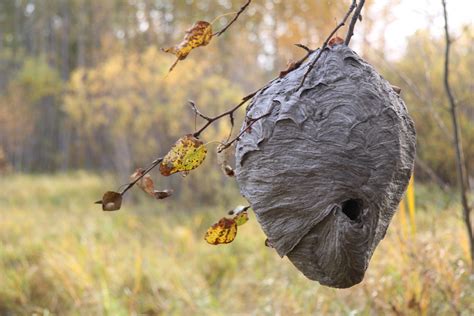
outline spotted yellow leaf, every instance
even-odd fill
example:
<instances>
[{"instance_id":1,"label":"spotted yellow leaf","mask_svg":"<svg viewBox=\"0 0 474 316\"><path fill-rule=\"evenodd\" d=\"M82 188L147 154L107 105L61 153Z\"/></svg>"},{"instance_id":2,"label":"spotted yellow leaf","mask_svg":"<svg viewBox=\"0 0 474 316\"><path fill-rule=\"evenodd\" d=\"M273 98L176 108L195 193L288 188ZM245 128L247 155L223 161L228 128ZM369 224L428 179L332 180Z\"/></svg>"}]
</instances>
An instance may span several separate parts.
<instances>
[{"instance_id":1,"label":"spotted yellow leaf","mask_svg":"<svg viewBox=\"0 0 474 316\"><path fill-rule=\"evenodd\" d=\"M197 21L191 28L187 30L184 38L182 42L175 46L169 48L161 49L165 52L173 54L177 57L177 59L174 64L170 67L169 71L171 72L178 62L180 60L185 59L192 50L198 47L208 45L212 38L212 27L210 23L205 21Z\"/></svg>"},{"instance_id":2,"label":"spotted yellow leaf","mask_svg":"<svg viewBox=\"0 0 474 316\"><path fill-rule=\"evenodd\" d=\"M207 153L207 149L202 142L190 134L181 137L174 145L164 158L159 168L161 175L168 176L177 172L188 172L200 166L206 157Z\"/></svg>"},{"instance_id":3,"label":"spotted yellow leaf","mask_svg":"<svg viewBox=\"0 0 474 316\"><path fill-rule=\"evenodd\" d=\"M237 223L233 219L223 218L209 228L206 233L204 238L208 243L214 245L231 243L234 240L237 233Z\"/></svg>"},{"instance_id":4,"label":"spotted yellow leaf","mask_svg":"<svg viewBox=\"0 0 474 316\"><path fill-rule=\"evenodd\" d=\"M237 227L246 223L249 219L247 210L251 207L249 206L238 206L232 210L227 213L230 215L234 215L232 219L226 217L222 218L216 223L208 229L205 235L204 239L210 244L216 245L221 244L226 244L231 242L235 239L237 232Z\"/></svg>"}]
</instances>

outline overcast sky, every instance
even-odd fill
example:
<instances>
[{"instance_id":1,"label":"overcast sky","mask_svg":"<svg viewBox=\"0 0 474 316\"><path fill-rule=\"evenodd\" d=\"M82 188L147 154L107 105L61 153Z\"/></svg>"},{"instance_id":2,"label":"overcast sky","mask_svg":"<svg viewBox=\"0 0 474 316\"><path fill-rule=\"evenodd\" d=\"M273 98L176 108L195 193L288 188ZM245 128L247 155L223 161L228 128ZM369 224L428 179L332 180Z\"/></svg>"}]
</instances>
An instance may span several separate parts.
<instances>
[{"instance_id":1,"label":"overcast sky","mask_svg":"<svg viewBox=\"0 0 474 316\"><path fill-rule=\"evenodd\" d=\"M441 0L401 0L399 5L394 7L392 13L395 19L386 27L385 34L386 38L391 40L387 42L387 52L394 58L403 51L406 45L406 38L411 35L418 29L425 28L429 28L434 35L444 36L444 25L443 12ZM474 12L474 0L447 0L448 20L450 28L450 32L454 35L459 33L462 26L470 23L472 28ZM380 0L375 2L383 5L384 0Z\"/></svg>"}]
</instances>

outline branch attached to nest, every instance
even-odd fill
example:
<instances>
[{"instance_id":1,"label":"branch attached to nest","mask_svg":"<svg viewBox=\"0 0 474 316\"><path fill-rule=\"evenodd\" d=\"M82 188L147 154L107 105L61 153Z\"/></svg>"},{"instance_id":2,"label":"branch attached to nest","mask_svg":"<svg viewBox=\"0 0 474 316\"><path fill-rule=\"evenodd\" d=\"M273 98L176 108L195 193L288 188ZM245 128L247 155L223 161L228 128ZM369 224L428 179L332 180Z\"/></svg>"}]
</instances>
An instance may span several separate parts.
<instances>
[{"instance_id":1,"label":"branch attached to nest","mask_svg":"<svg viewBox=\"0 0 474 316\"><path fill-rule=\"evenodd\" d=\"M234 113L242 106L268 85L266 85L242 98L239 103L229 110L213 117L208 116L199 111L194 102L189 101L190 105L196 116L200 117L206 121L202 127L191 135L198 138L201 134L204 131L215 122L220 119L225 117L229 117L232 127L234 126ZM361 0L358 8L356 0L353 0L351 5L348 11L342 20L330 34L327 38L318 52L316 58L312 61L301 82L299 89L302 86L308 74L312 69L333 36L346 22L351 13L357 8L352 19L349 32L346 38L347 44L352 35L355 24L357 20L360 16L360 12L365 1ZM145 169L143 173L125 186L121 192L115 194L121 197L148 173L162 162L164 158L157 158ZM236 137L229 141L232 133L232 128L226 143L221 150L229 147L235 142L259 120L271 114L271 109L270 111L256 118L247 117L247 128L240 132ZM279 77L280 79L290 72L300 67L307 58L315 51L302 44L294 44L303 49L308 53L302 58L296 62L291 63L286 70L280 72ZM239 10L231 21L221 30L211 35L219 36L223 34L239 17L247 8L251 3L252 0L248 0ZM272 79L270 83L274 81Z\"/></svg>"},{"instance_id":2,"label":"branch attached to nest","mask_svg":"<svg viewBox=\"0 0 474 316\"><path fill-rule=\"evenodd\" d=\"M243 105L247 102L254 96L255 96L260 89L258 89L258 90L242 98L241 102L239 103L231 109L218 115L214 117L210 117L202 114L197 108L194 102L193 101L189 101L191 107L195 113L197 115L207 121L199 130L193 133L193 136L197 138L199 137L201 133L205 130L212 124L216 121L228 115L232 123L234 119L233 115L235 111L236 111Z\"/></svg>"},{"instance_id":3,"label":"branch attached to nest","mask_svg":"<svg viewBox=\"0 0 474 316\"><path fill-rule=\"evenodd\" d=\"M320 58L322 53L328 45L329 42L338 30L345 25L346 22L350 15L354 10L357 6L356 0L353 0L351 6L350 6L348 11L342 20L335 28L326 39L321 48L318 52L318 54L312 62L304 75L302 80L298 88L298 90L302 87L309 73L313 68L315 64L319 59ZM361 3L358 8L360 15L360 8L361 10L364 3L364 0L361 0ZM308 57L306 56L305 60ZM355 17L356 13L354 13ZM309 52L308 55L310 54Z\"/></svg>"},{"instance_id":4,"label":"branch attached to nest","mask_svg":"<svg viewBox=\"0 0 474 316\"><path fill-rule=\"evenodd\" d=\"M362 18L361 11L365 3L365 0L360 0L359 4L358 4L353 16L352 17L349 27L344 44L347 46L348 46L351 39L354 33L353 34L356 22L357 24L357 20L363 21L362 20Z\"/></svg>"}]
</instances>

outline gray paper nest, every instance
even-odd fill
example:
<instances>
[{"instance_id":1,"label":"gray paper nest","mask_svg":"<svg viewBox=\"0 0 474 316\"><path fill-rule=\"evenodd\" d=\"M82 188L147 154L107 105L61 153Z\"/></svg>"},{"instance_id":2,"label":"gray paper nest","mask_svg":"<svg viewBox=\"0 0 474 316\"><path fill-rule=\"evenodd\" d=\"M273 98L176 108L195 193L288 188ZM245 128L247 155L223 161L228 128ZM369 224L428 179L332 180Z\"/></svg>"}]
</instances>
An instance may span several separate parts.
<instances>
[{"instance_id":1,"label":"gray paper nest","mask_svg":"<svg viewBox=\"0 0 474 316\"><path fill-rule=\"evenodd\" d=\"M332 287L345 288L361 282L373 252L385 233L405 190L412 172L415 153L415 129L403 101L387 82L367 63L345 45L337 45L324 51L302 87L298 89L303 76L317 53L313 53L303 65L282 78L272 81L254 97L247 110L247 117L254 118L271 113L254 124L239 140L236 151L237 179L242 193L252 205L258 220L270 243L282 257L286 256L308 278Z\"/></svg>"}]
</instances>

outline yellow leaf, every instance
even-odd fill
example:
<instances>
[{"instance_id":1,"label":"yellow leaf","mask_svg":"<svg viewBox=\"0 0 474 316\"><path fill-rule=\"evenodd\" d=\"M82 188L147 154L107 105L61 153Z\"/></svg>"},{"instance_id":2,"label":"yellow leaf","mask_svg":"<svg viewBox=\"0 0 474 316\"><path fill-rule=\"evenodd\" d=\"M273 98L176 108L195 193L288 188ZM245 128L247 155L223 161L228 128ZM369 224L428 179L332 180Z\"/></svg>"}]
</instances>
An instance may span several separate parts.
<instances>
[{"instance_id":1,"label":"yellow leaf","mask_svg":"<svg viewBox=\"0 0 474 316\"><path fill-rule=\"evenodd\" d=\"M210 23L205 21L197 21L191 28L187 30L183 41L179 44L173 47L162 49L165 52L169 53L174 54L177 58L176 62L170 67L169 71L172 71L178 61L186 58L192 49L202 46L208 45L212 38L212 27Z\"/></svg>"},{"instance_id":2,"label":"yellow leaf","mask_svg":"<svg viewBox=\"0 0 474 316\"><path fill-rule=\"evenodd\" d=\"M206 233L204 238L208 243L214 245L231 243L234 240L237 233L237 223L233 219L223 218L209 228Z\"/></svg>"},{"instance_id":3,"label":"yellow leaf","mask_svg":"<svg viewBox=\"0 0 474 316\"><path fill-rule=\"evenodd\" d=\"M227 218L221 218L220 220L207 230L204 238L208 243L213 245L230 243L235 239L237 232L237 227L246 223L249 219L247 211L251 206L238 206L232 210L227 213L235 216L231 219Z\"/></svg>"},{"instance_id":4,"label":"yellow leaf","mask_svg":"<svg viewBox=\"0 0 474 316\"><path fill-rule=\"evenodd\" d=\"M247 211L250 207L250 204L249 206L245 206L239 205L232 210L227 213L230 215L234 215L233 220L236 221L237 225L239 226L245 224L249 219Z\"/></svg>"},{"instance_id":5,"label":"yellow leaf","mask_svg":"<svg viewBox=\"0 0 474 316\"><path fill-rule=\"evenodd\" d=\"M240 226L246 223L249 219L247 211L243 211L239 213L232 219L236 222L237 226Z\"/></svg>"},{"instance_id":6,"label":"yellow leaf","mask_svg":"<svg viewBox=\"0 0 474 316\"><path fill-rule=\"evenodd\" d=\"M103 211L115 211L120 209L122 201L122 195L119 193L111 191L107 191L103 196L102 200L94 202L97 204L102 204L102 207Z\"/></svg>"},{"instance_id":7,"label":"yellow leaf","mask_svg":"<svg viewBox=\"0 0 474 316\"><path fill-rule=\"evenodd\" d=\"M202 142L190 134L189 134L179 139L163 159L159 169L162 175L167 176L177 172L187 172L200 166L206 157L207 153L207 149Z\"/></svg>"}]
</instances>

